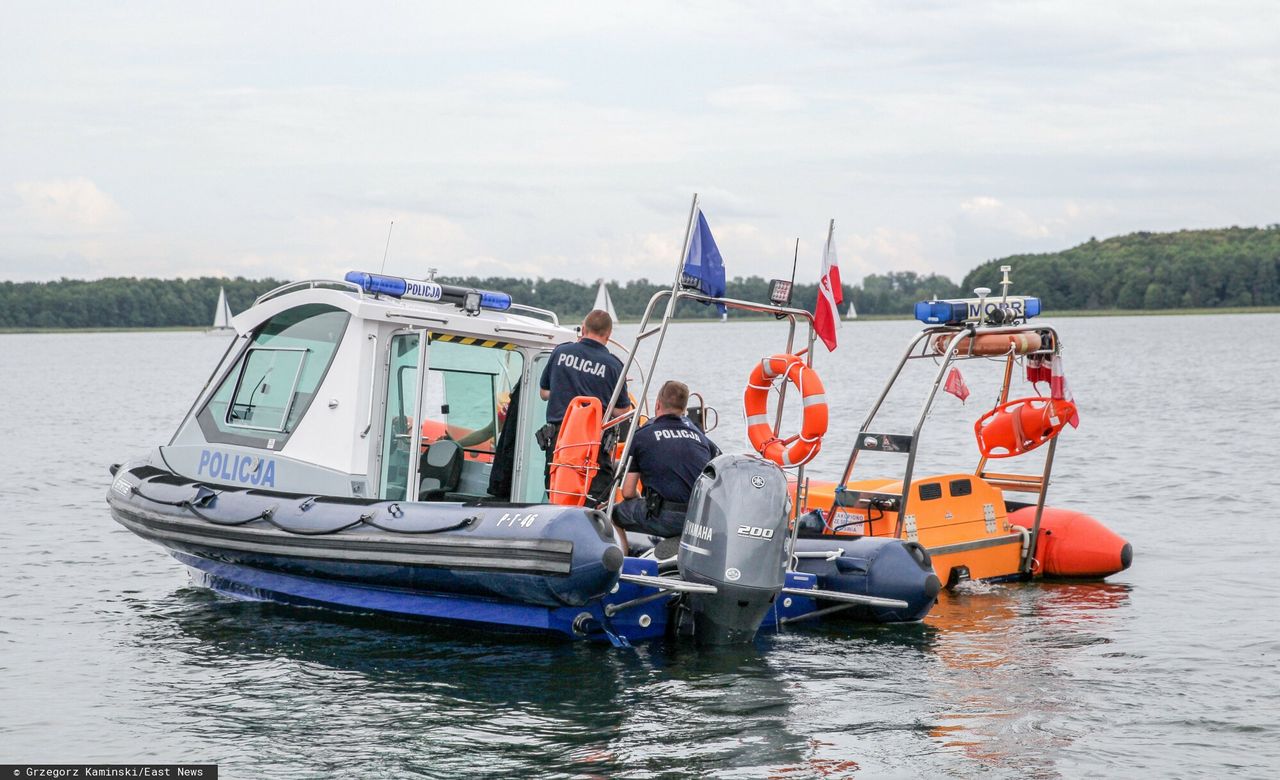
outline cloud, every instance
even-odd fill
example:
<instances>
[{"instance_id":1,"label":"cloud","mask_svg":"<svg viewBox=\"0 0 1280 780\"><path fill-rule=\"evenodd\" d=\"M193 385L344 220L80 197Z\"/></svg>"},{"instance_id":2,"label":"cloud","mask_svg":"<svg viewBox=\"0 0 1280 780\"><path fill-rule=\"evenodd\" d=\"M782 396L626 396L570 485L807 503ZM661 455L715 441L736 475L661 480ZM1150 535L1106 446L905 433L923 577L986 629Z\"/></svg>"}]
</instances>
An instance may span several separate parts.
<instances>
[{"instance_id":1,"label":"cloud","mask_svg":"<svg viewBox=\"0 0 1280 780\"><path fill-rule=\"evenodd\" d=\"M845 275L903 269L959 275L989 256L1049 249L1131 230L1275 222L1280 94L1271 87L1280 59L1274 3L1162 3L1160 13L1115 2L1047 3L821 2L797 9L777 3L633 4L624 8L553 2L488 10L407 5L373 13L359 7L309 15L299 2L248 11L234 4L164 12L128 1L62 14L45 4L18 4L8 16L12 34L0 48L0 172L0 248L22 274L56 273L58 257L91 264L91 273L238 273L309 277L380 263L388 219L398 219L387 270L420 274L421 266L577 278L667 278L677 255L690 193L697 190L733 275L784 275L798 234L803 237L797 278L815 279L826 220L834 216Z\"/></svg>"},{"instance_id":2,"label":"cloud","mask_svg":"<svg viewBox=\"0 0 1280 780\"><path fill-rule=\"evenodd\" d=\"M1007 233L1025 238L1038 239L1051 235L1055 224L1060 225L1064 220L1057 218L1046 220L1037 220L1028 213L989 196L977 196L963 201L959 208L961 219L979 228Z\"/></svg>"},{"instance_id":3,"label":"cloud","mask_svg":"<svg viewBox=\"0 0 1280 780\"><path fill-rule=\"evenodd\" d=\"M755 84L727 88L714 91L708 97L708 102L718 108L763 112L779 112L797 110L804 106L804 101L794 89L785 86L766 84Z\"/></svg>"},{"instance_id":4,"label":"cloud","mask_svg":"<svg viewBox=\"0 0 1280 780\"><path fill-rule=\"evenodd\" d=\"M111 230L123 222L125 213L115 201L86 178L17 182L13 188L20 201L20 216L33 220L43 232L85 234Z\"/></svg>"},{"instance_id":5,"label":"cloud","mask_svg":"<svg viewBox=\"0 0 1280 780\"><path fill-rule=\"evenodd\" d=\"M878 227L868 233L854 234L841 238L837 232L836 245L843 279L850 284L869 274L881 274L891 271L913 270L926 273L936 270L930 262L925 239L914 232L886 227Z\"/></svg>"},{"instance_id":6,"label":"cloud","mask_svg":"<svg viewBox=\"0 0 1280 780\"><path fill-rule=\"evenodd\" d=\"M1039 198L1029 200L1024 208L991 196L976 196L961 201L950 223L954 238L954 248L958 256L966 260L960 274L983 260L1013 254L1053 251L1076 245L1092 235L1107 235L1123 231L1125 223L1116 221L1117 207L1111 200L1099 198L1083 203L1070 199ZM1148 229L1140 223L1127 229Z\"/></svg>"},{"instance_id":7,"label":"cloud","mask_svg":"<svg viewBox=\"0 0 1280 780\"><path fill-rule=\"evenodd\" d=\"M563 80L532 71L520 70L501 70L475 74L466 79L467 86L473 89L523 98L539 97L562 92L566 85Z\"/></svg>"}]
</instances>

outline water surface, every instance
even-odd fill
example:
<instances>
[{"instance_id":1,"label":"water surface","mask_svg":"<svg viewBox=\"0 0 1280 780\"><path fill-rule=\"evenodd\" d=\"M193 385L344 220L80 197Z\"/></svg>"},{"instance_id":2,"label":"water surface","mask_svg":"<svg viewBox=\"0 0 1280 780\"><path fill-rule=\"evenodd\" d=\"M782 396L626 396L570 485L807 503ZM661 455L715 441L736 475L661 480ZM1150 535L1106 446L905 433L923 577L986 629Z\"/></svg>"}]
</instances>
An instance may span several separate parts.
<instances>
[{"instance_id":1,"label":"water surface","mask_svg":"<svg viewBox=\"0 0 1280 780\"><path fill-rule=\"evenodd\" d=\"M995 777L1274 777L1280 770L1279 584L1265 562L1280 541L1280 464L1278 460L1280 352L1248 336L1280 327L1280 314L1061 320L1068 377L1081 407L1082 426L1063 433L1049 502L1095 514L1135 544L1135 567L1106 583L986 586L945 597L924 624L887 627L826 626L761 637L752 647L711 651L662 642L629 650L380 621L229 600L191 586L181 565L112 522L106 507L107 467L167 439L227 342L193 333L0 335L0 702L0 761L204 761L220 763L224 777L420 776ZM771 323L677 325L656 378L683 378L721 410L721 426L712 436L729 451L743 449L740 393L755 358L783 349L784 329ZM829 479L838 475L854 431L913 329L909 322L859 322L842 328L840 350L817 361L839 421L812 473ZM973 469L972 422L993 403L995 365L963 367L973 394L966 404L942 397L925 433L924 468ZM904 392L891 397L885 428L905 431L918 410L926 373L921 365ZM889 473L894 461L867 462L866 476Z\"/></svg>"}]
</instances>

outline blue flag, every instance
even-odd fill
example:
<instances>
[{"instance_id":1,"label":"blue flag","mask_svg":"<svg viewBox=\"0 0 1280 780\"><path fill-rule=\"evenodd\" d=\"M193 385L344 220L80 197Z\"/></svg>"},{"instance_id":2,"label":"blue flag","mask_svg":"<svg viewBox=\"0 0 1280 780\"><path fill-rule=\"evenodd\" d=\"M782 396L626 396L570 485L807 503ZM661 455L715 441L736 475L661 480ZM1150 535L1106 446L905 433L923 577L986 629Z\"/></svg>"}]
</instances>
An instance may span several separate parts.
<instances>
[{"instance_id":1,"label":"blue flag","mask_svg":"<svg viewBox=\"0 0 1280 780\"><path fill-rule=\"evenodd\" d=\"M683 286L697 289L706 295L714 297L724 297L726 287L724 263L704 215L699 209L682 271L681 282ZM721 314L725 313L725 305L716 304Z\"/></svg>"}]
</instances>

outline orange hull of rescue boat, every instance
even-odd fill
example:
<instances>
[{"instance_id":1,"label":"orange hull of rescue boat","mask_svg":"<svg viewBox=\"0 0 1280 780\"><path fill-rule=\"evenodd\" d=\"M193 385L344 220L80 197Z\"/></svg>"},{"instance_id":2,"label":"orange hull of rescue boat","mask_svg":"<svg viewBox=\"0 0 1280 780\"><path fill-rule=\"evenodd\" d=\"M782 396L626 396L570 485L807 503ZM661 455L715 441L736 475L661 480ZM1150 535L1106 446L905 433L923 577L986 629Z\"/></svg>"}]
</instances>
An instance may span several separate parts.
<instances>
[{"instance_id":1,"label":"orange hull of rescue boat","mask_svg":"<svg viewBox=\"0 0 1280 780\"><path fill-rule=\"evenodd\" d=\"M1002 491L971 474L949 474L917 480L909 512L912 521L902 523L902 537L919 542L929 550L937 576L948 587L966 579L995 580L1017 577L1022 573L1024 536L1018 527L1030 530L1034 524L1034 505L1007 512ZM1036 552L1038 562L1033 575L1059 578L1100 579L1128 568L1132 558L1132 546L1093 517L1069 510L1045 507ZM834 528L826 531L834 536L849 535L895 536L899 528L898 512L838 509ZM834 502L834 483L811 482L802 512L819 508L825 514ZM882 479L850 482L847 489L891 493L901 492L901 482Z\"/></svg>"},{"instance_id":2,"label":"orange hull of rescue boat","mask_svg":"<svg viewBox=\"0 0 1280 780\"><path fill-rule=\"evenodd\" d=\"M966 579L981 580L1005 579L1020 576L1027 537L1013 528L1007 516L1003 495L1000 490L972 474L955 473L928 477L914 482L912 502L904 519L894 510L837 509L828 532L834 536L851 535L897 536L910 541L917 541L929 550L937 577L948 587ZM810 482L803 511L820 508L825 514L834 502L834 483ZM901 493L901 480L876 479L847 483L848 490Z\"/></svg>"},{"instance_id":3,"label":"orange hull of rescue boat","mask_svg":"<svg viewBox=\"0 0 1280 780\"><path fill-rule=\"evenodd\" d=\"M1127 569L1132 562L1132 545L1091 516L1070 510L1044 507L1036 548L1037 566L1034 573L1049 577L1100 579ZM1008 516L1011 523L1030 529L1035 525L1035 506L1019 508Z\"/></svg>"}]
</instances>

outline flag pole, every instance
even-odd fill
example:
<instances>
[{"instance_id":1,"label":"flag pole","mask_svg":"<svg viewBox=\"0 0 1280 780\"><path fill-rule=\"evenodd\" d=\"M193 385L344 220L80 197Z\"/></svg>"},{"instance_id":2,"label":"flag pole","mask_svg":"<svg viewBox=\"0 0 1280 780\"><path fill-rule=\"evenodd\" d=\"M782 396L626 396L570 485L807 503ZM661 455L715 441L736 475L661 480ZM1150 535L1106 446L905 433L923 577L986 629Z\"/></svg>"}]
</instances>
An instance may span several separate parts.
<instances>
[{"instance_id":1,"label":"flag pole","mask_svg":"<svg viewBox=\"0 0 1280 780\"><path fill-rule=\"evenodd\" d=\"M628 427L622 450L616 462L617 469L614 476L613 485L620 486L629 464L633 439L638 428L639 410L646 402L647 395L669 324L674 314L685 259L688 253L695 221L698 213L698 194L694 192L681 253L677 263L674 280L658 333L648 372L642 372L642 384L636 407L632 409L633 421ZM648 324L647 311L640 324L640 331L611 396L609 407L604 411L605 419L609 418L620 399L621 388L632 363L638 364L639 341L644 337L644 327ZM610 489L605 512L611 515L618 491Z\"/></svg>"}]
</instances>

